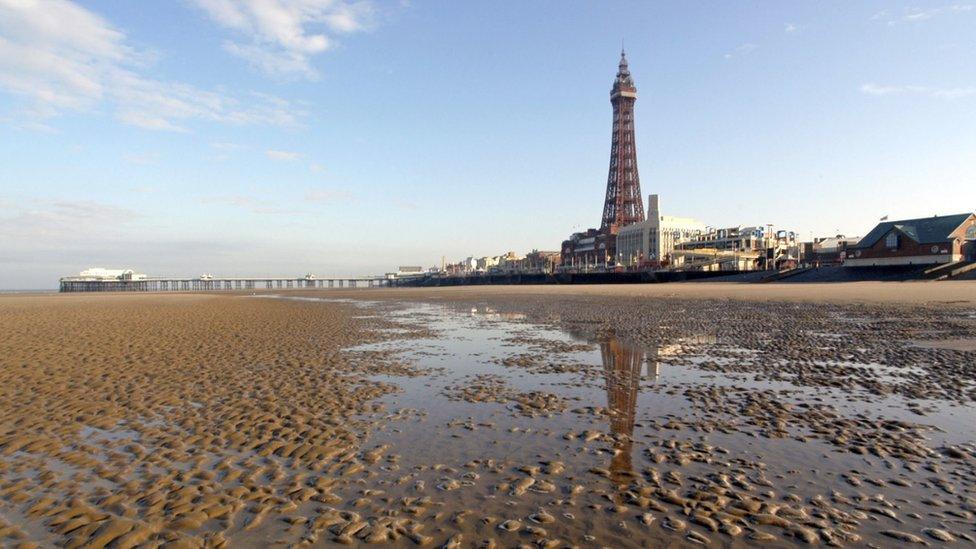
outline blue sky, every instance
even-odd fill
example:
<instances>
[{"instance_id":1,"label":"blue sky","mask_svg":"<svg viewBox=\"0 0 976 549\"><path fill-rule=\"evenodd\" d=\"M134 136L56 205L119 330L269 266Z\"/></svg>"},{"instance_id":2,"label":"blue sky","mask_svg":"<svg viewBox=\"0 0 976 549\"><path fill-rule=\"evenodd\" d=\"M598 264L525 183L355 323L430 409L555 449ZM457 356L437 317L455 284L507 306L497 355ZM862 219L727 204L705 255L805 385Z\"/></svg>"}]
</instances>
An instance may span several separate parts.
<instances>
[{"instance_id":1,"label":"blue sky","mask_svg":"<svg viewBox=\"0 0 976 549\"><path fill-rule=\"evenodd\" d=\"M131 267L153 275L274 275L383 273L400 264L431 264L472 255L556 248L571 231L599 225L609 153L610 89L623 39L637 87L637 145L643 193L660 193L665 214L695 217L713 226L774 224L804 235L865 234L881 216L912 217L976 210L976 2L352 2L313 0L185 0L172 2L0 0L0 288L52 288L58 277L90 266Z\"/></svg>"}]
</instances>

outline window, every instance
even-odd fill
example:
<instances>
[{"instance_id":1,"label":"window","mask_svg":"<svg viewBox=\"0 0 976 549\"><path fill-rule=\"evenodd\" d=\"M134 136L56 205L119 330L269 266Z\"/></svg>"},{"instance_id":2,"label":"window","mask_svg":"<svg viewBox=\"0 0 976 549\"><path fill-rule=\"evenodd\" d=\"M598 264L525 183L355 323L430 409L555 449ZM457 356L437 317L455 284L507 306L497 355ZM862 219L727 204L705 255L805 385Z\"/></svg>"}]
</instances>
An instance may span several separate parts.
<instances>
[{"instance_id":1,"label":"window","mask_svg":"<svg viewBox=\"0 0 976 549\"><path fill-rule=\"evenodd\" d=\"M897 249L899 244L899 238L898 234L893 231L886 235L885 242L886 247L892 249Z\"/></svg>"}]
</instances>

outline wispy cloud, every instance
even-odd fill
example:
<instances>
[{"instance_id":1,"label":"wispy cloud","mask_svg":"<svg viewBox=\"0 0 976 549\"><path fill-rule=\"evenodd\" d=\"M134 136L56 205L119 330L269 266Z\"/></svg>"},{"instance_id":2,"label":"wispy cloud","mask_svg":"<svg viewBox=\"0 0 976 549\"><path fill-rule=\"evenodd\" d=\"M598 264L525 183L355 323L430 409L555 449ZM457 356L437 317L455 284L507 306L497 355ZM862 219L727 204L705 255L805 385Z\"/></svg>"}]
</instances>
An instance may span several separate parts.
<instances>
[{"instance_id":1,"label":"wispy cloud","mask_svg":"<svg viewBox=\"0 0 976 549\"><path fill-rule=\"evenodd\" d=\"M955 4L925 9L917 8L906 8L899 14L894 14L887 10L880 11L873 15L871 19L884 22L890 26L896 25L900 23L917 23L929 20L947 14L972 12L976 13L976 4Z\"/></svg>"},{"instance_id":2,"label":"wispy cloud","mask_svg":"<svg viewBox=\"0 0 976 549\"><path fill-rule=\"evenodd\" d=\"M4 207L0 217L0 242L12 245L18 243L23 244L51 240L63 240L102 237L117 231L139 217L137 213L128 209L102 203L84 200L32 200L26 204L19 200L16 206Z\"/></svg>"},{"instance_id":3,"label":"wispy cloud","mask_svg":"<svg viewBox=\"0 0 976 549\"><path fill-rule=\"evenodd\" d=\"M283 204L266 198L246 195L234 195L214 196L203 198L202 202L208 204L215 204L233 207L255 214L266 215L273 215L296 216L313 214L314 209L304 209L295 206L316 204L325 205L351 201L354 197L350 192L345 190L332 188L318 188L305 191L302 204L291 203Z\"/></svg>"},{"instance_id":4,"label":"wispy cloud","mask_svg":"<svg viewBox=\"0 0 976 549\"><path fill-rule=\"evenodd\" d=\"M798 28L795 24L791 23L786 23L784 29L786 33L795 33L798 29Z\"/></svg>"},{"instance_id":5,"label":"wispy cloud","mask_svg":"<svg viewBox=\"0 0 976 549\"><path fill-rule=\"evenodd\" d=\"M310 189L305 194L305 201L325 204L348 201L353 198L353 194L349 191L338 189Z\"/></svg>"},{"instance_id":6,"label":"wispy cloud","mask_svg":"<svg viewBox=\"0 0 976 549\"><path fill-rule=\"evenodd\" d=\"M0 125L5 125L15 129L42 133L55 134L60 133L59 129L44 123L38 120L33 120L28 117L26 112L22 112L17 116L10 116L0 117Z\"/></svg>"},{"instance_id":7,"label":"wispy cloud","mask_svg":"<svg viewBox=\"0 0 976 549\"><path fill-rule=\"evenodd\" d=\"M417 210L421 207L417 203L404 199L394 199L394 205L399 208L405 210L412 211Z\"/></svg>"},{"instance_id":8,"label":"wispy cloud","mask_svg":"<svg viewBox=\"0 0 976 549\"><path fill-rule=\"evenodd\" d=\"M205 198L203 202L207 203L224 205L239 208L255 214L272 215L295 215L305 213L298 209L281 206L274 202L267 200L248 196L238 195L225 196Z\"/></svg>"},{"instance_id":9,"label":"wispy cloud","mask_svg":"<svg viewBox=\"0 0 976 549\"><path fill-rule=\"evenodd\" d=\"M933 87L909 85L899 86L885 86L872 83L866 83L861 85L859 89L863 94L877 96L911 95L922 96L941 99L956 99L973 96L976 96L976 87L937 88Z\"/></svg>"},{"instance_id":10,"label":"wispy cloud","mask_svg":"<svg viewBox=\"0 0 976 549\"><path fill-rule=\"evenodd\" d=\"M204 90L182 82L158 80L144 75L154 56L130 45L125 34L98 15L68 0L46 0L42 2L0 0L0 89L28 101L19 114L30 123L43 125L43 121L65 111L88 112L107 106L121 123L152 130L187 131L187 123L210 121L234 124L296 125L303 113L288 102L277 98L254 94L231 96L224 93Z\"/></svg>"},{"instance_id":11,"label":"wispy cloud","mask_svg":"<svg viewBox=\"0 0 976 549\"><path fill-rule=\"evenodd\" d=\"M724 58L729 59L736 57L743 57L748 55L755 51L759 47L757 44L749 43L745 43L735 48L732 52L725 53Z\"/></svg>"},{"instance_id":12,"label":"wispy cloud","mask_svg":"<svg viewBox=\"0 0 976 549\"><path fill-rule=\"evenodd\" d=\"M244 148L244 146L235 143L229 142L213 142L210 146L218 150L225 151L234 151L239 150Z\"/></svg>"},{"instance_id":13,"label":"wispy cloud","mask_svg":"<svg viewBox=\"0 0 976 549\"><path fill-rule=\"evenodd\" d=\"M320 76L311 63L312 57L335 47L334 36L365 30L371 26L375 10L372 3L366 0L357 1L337 0L191 0L216 23L235 32L240 39L224 41L223 47L226 51L245 60L260 71L277 76L299 76L313 80Z\"/></svg>"},{"instance_id":14,"label":"wispy cloud","mask_svg":"<svg viewBox=\"0 0 976 549\"><path fill-rule=\"evenodd\" d=\"M242 145L230 142L214 142L209 145L218 152L208 157L211 161L224 162L230 160L233 153L246 148Z\"/></svg>"},{"instance_id":15,"label":"wispy cloud","mask_svg":"<svg viewBox=\"0 0 976 549\"><path fill-rule=\"evenodd\" d=\"M158 163L159 159L159 153L153 152L143 152L141 153L130 153L121 155L123 160L129 163L139 165L154 165Z\"/></svg>"},{"instance_id":16,"label":"wispy cloud","mask_svg":"<svg viewBox=\"0 0 976 549\"><path fill-rule=\"evenodd\" d=\"M266 156L274 160L287 161L292 161L297 160L303 157L302 153L287 151L275 150L269 149L265 151Z\"/></svg>"}]
</instances>

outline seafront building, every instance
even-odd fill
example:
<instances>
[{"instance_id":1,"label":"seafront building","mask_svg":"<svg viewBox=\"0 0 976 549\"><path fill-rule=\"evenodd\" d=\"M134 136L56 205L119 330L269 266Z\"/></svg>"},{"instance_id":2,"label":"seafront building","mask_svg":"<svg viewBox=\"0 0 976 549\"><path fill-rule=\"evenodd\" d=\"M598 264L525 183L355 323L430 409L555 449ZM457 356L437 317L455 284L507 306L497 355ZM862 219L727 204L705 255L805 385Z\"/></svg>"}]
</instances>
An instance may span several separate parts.
<instances>
[{"instance_id":1,"label":"seafront building","mask_svg":"<svg viewBox=\"0 0 976 549\"><path fill-rule=\"evenodd\" d=\"M632 224L621 228L617 236L617 264L626 267L649 268L657 269L672 266L674 262L672 255L675 246L702 234L707 230L705 224L692 218L661 215L659 195L653 194L649 196L647 217L645 221Z\"/></svg>"},{"instance_id":2,"label":"seafront building","mask_svg":"<svg viewBox=\"0 0 976 549\"><path fill-rule=\"evenodd\" d=\"M561 255L559 251L550 251L534 250L525 255L521 268L522 272L535 273L549 273L554 271L555 267L559 265L561 261Z\"/></svg>"},{"instance_id":3,"label":"seafront building","mask_svg":"<svg viewBox=\"0 0 976 549\"><path fill-rule=\"evenodd\" d=\"M524 258L513 251L508 252L495 258L495 263L493 267L488 270L491 272L511 272L518 271Z\"/></svg>"},{"instance_id":4,"label":"seafront building","mask_svg":"<svg viewBox=\"0 0 976 549\"><path fill-rule=\"evenodd\" d=\"M453 276L462 276L493 273L550 273L560 262L560 251L547 251L533 250L524 256L520 255L513 251L497 256L469 257L459 262L446 264L440 269L434 271Z\"/></svg>"},{"instance_id":5,"label":"seafront building","mask_svg":"<svg viewBox=\"0 0 976 549\"><path fill-rule=\"evenodd\" d=\"M672 253L676 267L685 270L699 270L712 271L721 270L746 271L795 267L799 261L801 248L795 232L784 230L775 230L771 224L766 226L734 227L711 229L676 245Z\"/></svg>"},{"instance_id":6,"label":"seafront building","mask_svg":"<svg viewBox=\"0 0 976 549\"><path fill-rule=\"evenodd\" d=\"M849 237L840 234L833 237L816 238L811 242L802 242L801 262L813 267L842 265L846 257L847 250L861 240L861 236Z\"/></svg>"},{"instance_id":7,"label":"seafront building","mask_svg":"<svg viewBox=\"0 0 976 549\"><path fill-rule=\"evenodd\" d=\"M881 222L856 244L847 250L844 266L850 267L945 264L976 260L976 214L963 213L945 216Z\"/></svg>"}]
</instances>

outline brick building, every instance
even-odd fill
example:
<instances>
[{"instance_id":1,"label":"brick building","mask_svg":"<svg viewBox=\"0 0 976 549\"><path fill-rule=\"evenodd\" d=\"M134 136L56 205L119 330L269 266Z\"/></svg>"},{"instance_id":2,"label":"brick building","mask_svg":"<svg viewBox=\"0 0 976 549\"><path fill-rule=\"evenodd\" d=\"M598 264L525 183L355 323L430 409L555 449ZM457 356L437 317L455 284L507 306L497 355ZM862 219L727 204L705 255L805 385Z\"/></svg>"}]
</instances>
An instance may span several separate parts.
<instances>
[{"instance_id":1,"label":"brick building","mask_svg":"<svg viewBox=\"0 0 976 549\"><path fill-rule=\"evenodd\" d=\"M812 242L803 243L804 248L801 258L802 261L813 266L842 265L845 259L849 248L856 245L863 238L859 236L851 237L846 237L843 235L838 235L834 237L819 238Z\"/></svg>"},{"instance_id":2,"label":"brick building","mask_svg":"<svg viewBox=\"0 0 976 549\"><path fill-rule=\"evenodd\" d=\"M547 251L533 250L527 254L522 261L521 270L524 272L543 272L545 273L552 272L556 266L560 264L561 260L559 251Z\"/></svg>"},{"instance_id":3,"label":"brick building","mask_svg":"<svg viewBox=\"0 0 976 549\"><path fill-rule=\"evenodd\" d=\"M948 263L966 260L976 260L976 214L965 213L953 215L884 222L880 223L854 246L848 248L844 266L854 266L918 265Z\"/></svg>"}]
</instances>

